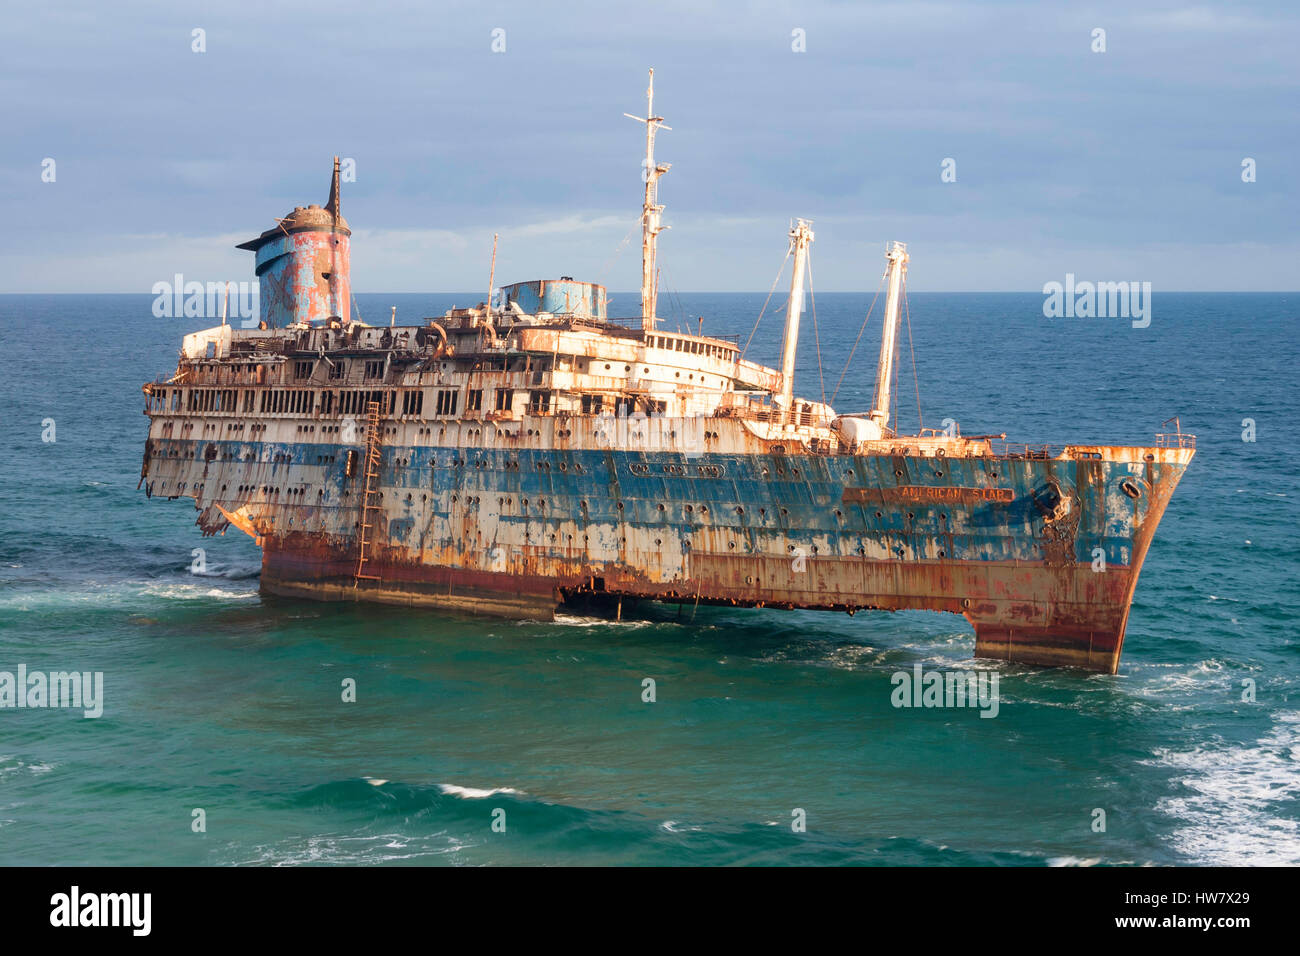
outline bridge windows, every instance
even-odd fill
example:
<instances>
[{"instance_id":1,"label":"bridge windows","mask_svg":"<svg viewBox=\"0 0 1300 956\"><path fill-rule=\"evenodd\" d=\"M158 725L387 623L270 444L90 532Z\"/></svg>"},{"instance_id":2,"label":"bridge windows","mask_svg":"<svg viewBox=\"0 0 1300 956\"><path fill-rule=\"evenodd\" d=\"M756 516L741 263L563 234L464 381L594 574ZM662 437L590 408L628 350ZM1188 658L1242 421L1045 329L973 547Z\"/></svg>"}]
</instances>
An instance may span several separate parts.
<instances>
[{"instance_id":1,"label":"bridge windows","mask_svg":"<svg viewBox=\"0 0 1300 956\"><path fill-rule=\"evenodd\" d=\"M423 404L423 391L419 390L408 390L403 393L403 415L418 415L422 414Z\"/></svg>"},{"instance_id":2,"label":"bridge windows","mask_svg":"<svg viewBox=\"0 0 1300 956\"><path fill-rule=\"evenodd\" d=\"M438 391L436 397L436 414L440 416L450 416L456 414L458 399L458 390L444 389Z\"/></svg>"},{"instance_id":3,"label":"bridge windows","mask_svg":"<svg viewBox=\"0 0 1300 956\"><path fill-rule=\"evenodd\" d=\"M368 413L368 403L373 402L379 403L381 414L391 414L396 404L397 391L382 391L344 390L339 392L339 406L338 411L340 415L354 415Z\"/></svg>"}]
</instances>

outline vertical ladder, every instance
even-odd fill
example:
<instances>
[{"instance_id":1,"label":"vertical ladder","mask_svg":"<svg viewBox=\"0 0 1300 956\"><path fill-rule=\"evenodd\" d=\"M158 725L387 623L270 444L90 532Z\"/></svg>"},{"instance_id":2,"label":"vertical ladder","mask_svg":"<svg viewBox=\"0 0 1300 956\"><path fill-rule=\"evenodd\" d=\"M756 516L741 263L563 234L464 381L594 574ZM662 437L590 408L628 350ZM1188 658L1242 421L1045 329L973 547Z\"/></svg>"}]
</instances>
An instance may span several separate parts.
<instances>
[{"instance_id":1,"label":"vertical ladder","mask_svg":"<svg viewBox=\"0 0 1300 956\"><path fill-rule=\"evenodd\" d=\"M363 580L379 580L379 575L365 573L368 560L368 548L372 540L372 533L376 527L381 506L378 502L381 458L380 444L381 440L380 402L369 402L365 452L363 462L364 486L359 533L359 548L357 568L354 577L354 589Z\"/></svg>"}]
</instances>

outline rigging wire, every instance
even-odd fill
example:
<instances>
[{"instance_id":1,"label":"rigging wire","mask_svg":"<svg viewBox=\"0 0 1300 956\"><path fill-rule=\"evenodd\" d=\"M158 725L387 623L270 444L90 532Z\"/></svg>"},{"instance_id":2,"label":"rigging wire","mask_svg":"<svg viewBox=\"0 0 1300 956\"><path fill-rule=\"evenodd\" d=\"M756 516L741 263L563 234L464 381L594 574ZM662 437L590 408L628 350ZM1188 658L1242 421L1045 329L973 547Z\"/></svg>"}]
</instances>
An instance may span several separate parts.
<instances>
[{"instance_id":1,"label":"rigging wire","mask_svg":"<svg viewBox=\"0 0 1300 956\"><path fill-rule=\"evenodd\" d=\"M918 414L918 425L917 434L920 435L923 429L923 423L919 390L919 380L916 363L912 339L912 332L910 322L910 308L906 291L906 278L904 274L902 285L903 304L907 322L909 346L909 350L911 357Z\"/></svg>"},{"instance_id":2,"label":"rigging wire","mask_svg":"<svg viewBox=\"0 0 1300 956\"><path fill-rule=\"evenodd\" d=\"M785 262L789 260L793 250L793 244L791 244L769 291L768 295L744 347L740 352L737 361L743 358L755 334L783 272L784 272Z\"/></svg>"},{"instance_id":3,"label":"rigging wire","mask_svg":"<svg viewBox=\"0 0 1300 956\"><path fill-rule=\"evenodd\" d=\"M678 334L682 334L682 324L685 314L678 294L671 283L665 283L662 267L658 267L656 279L657 299L662 299L669 313L665 316L657 316L657 318L673 321ZM689 320L687 326L689 330Z\"/></svg>"},{"instance_id":4,"label":"rigging wire","mask_svg":"<svg viewBox=\"0 0 1300 956\"><path fill-rule=\"evenodd\" d=\"M671 297L676 303L676 307L679 314L679 325L684 321L686 329L685 334L691 334L690 329L690 321L688 316L681 301L679 291L674 287L670 292Z\"/></svg>"},{"instance_id":5,"label":"rigging wire","mask_svg":"<svg viewBox=\"0 0 1300 956\"><path fill-rule=\"evenodd\" d=\"M627 233L610 256L601 267L600 271L596 274L602 276L607 275L608 271L612 266L629 242L633 232L641 225L644 218L644 212L633 224L629 229Z\"/></svg>"},{"instance_id":6,"label":"rigging wire","mask_svg":"<svg viewBox=\"0 0 1300 956\"><path fill-rule=\"evenodd\" d=\"M812 251L809 247L807 254L808 283L814 329L816 350L817 354L820 386L823 405L827 404L826 400L825 383L820 344L819 332L815 304L815 292L813 287L812 266Z\"/></svg>"},{"instance_id":7,"label":"rigging wire","mask_svg":"<svg viewBox=\"0 0 1300 956\"><path fill-rule=\"evenodd\" d=\"M854 355L867 326L885 280L882 275L881 284L878 288L864 319L864 321L849 355L831 398L829 404L833 405L852 361Z\"/></svg>"}]
</instances>

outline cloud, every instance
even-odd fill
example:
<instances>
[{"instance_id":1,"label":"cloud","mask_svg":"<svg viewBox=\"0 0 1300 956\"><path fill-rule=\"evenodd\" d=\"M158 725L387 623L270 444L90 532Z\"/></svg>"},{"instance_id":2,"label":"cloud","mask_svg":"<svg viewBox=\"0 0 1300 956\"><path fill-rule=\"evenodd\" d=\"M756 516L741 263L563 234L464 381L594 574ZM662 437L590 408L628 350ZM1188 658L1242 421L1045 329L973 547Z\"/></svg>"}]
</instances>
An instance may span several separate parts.
<instances>
[{"instance_id":1,"label":"cloud","mask_svg":"<svg viewBox=\"0 0 1300 956\"><path fill-rule=\"evenodd\" d=\"M234 0L196 13L142 5L21 5L7 12L8 54L0 67L0 200L7 215L0 236L0 290L134 290L175 272L250 275L251 256L233 249L297 205L324 203L330 157L355 157L358 178L343 189L359 289L485 289L493 232L501 235L497 277L581 275L623 290L639 287L642 131L621 114L642 110L647 67L656 66L656 107L674 128L660 140L659 157L673 165L659 193L670 229L660 240L665 279L680 289L767 289L793 215L817 220L819 281L827 288L875 287L881 243L898 237L944 253L926 264L936 288L1035 288L1022 264L1049 249L1084 260L1148 261L1176 288L1252 280L1274 290L1295 286L1295 266L1282 262L1300 215L1300 129L1292 120L1300 92L1300 18L1288 4L1163 3L1136 13L1130 4L1101 0L1084 13L1027 2L857 3L757 0L738 7L665 0L652 19L630 19L604 2L582 0L558 12L521 1L441 11L411 0L376 11ZM1209 250L1236 250L1257 249L1244 270L1210 267ZM1109 52L1091 52L1091 29L1108 28ZM191 53L190 29L207 28L207 53ZM940 182L940 161L955 158L957 182ZM42 182L40 161L57 159L57 183ZM1244 156L1258 161L1256 182L1239 179ZM506 29L506 53L491 52L491 29ZM791 49L794 28L806 30L807 53Z\"/></svg>"}]
</instances>

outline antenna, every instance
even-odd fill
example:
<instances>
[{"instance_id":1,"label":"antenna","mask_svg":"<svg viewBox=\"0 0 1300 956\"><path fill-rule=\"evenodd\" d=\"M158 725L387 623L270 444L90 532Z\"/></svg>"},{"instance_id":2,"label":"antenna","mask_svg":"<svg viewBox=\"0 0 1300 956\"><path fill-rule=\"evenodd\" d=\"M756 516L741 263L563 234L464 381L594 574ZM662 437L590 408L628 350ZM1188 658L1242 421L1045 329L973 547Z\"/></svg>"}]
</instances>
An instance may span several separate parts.
<instances>
[{"instance_id":1,"label":"antenna","mask_svg":"<svg viewBox=\"0 0 1300 956\"><path fill-rule=\"evenodd\" d=\"M490 269L489 286L486 304L486 317L488 326L492 324L492 302L494 291L495 262L497 251L497 247L499 234L494 234Z\"/></svg>"},{"instance_id":2,"label":"antenna","mask_svg":"<svg viewBox=\"0 0 1300 956\"><path fill-rule=\"evenodd\" d=\"M649 85L647 91L647 116L643 118L628 113L624 115L646 125L646 152L642 176L645 186L642 219L643 234L642 307L642 326L645 331L653 331L655 327L658 286L656 264L657 236L665 227L661 225L660 217L664 207L658 204L657 195L658 178L670 169L671 164L656 163L654 156L654 142L657 129L672 130L662 122L664 118L653 114L653 83L654 71L652 67L649 71Z\"/></svg>"}]
</instances>

